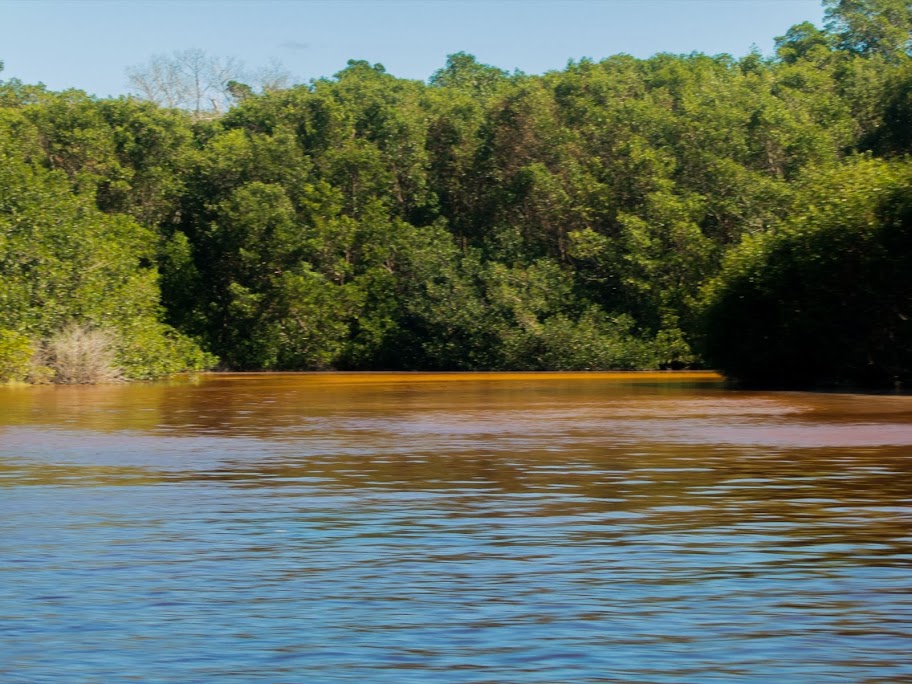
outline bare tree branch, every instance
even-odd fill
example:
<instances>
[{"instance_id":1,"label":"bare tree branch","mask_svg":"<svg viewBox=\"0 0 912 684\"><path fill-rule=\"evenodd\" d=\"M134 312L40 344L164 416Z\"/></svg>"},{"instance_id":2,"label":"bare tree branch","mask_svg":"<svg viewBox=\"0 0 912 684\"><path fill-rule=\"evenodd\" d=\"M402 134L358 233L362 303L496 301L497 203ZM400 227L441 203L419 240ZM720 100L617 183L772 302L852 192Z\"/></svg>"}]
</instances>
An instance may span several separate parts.
<instances>
[{"instance_id":1,"label":"bare tree branch","mask_svg":"<svg viewBox=\"0 0 912 684\"><path fill-rule=\"evenodd\" d=\"M128 68L127 74L131 87L137 96L163 106L189 110L198 116L216 115L225 111L239 100L239 93L250 93L255 90L246 83L251 83L262 93L288 88L292 77L280 62L272 59L268 65L252 72L245 71L243 62L234 57L223 58L209 56L200 48L174 52L170 56L156 55L146 64Z\"/></svg>"}]
</instances>

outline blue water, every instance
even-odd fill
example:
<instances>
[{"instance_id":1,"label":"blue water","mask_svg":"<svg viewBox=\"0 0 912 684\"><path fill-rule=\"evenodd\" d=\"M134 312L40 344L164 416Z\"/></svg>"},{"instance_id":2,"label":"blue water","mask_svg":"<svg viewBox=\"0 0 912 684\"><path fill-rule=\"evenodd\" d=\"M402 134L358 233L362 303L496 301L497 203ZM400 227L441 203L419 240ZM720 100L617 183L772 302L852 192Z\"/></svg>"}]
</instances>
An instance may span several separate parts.
<instances>
[{"instance_id":1,"label":"blue water","mask_svg":"<svg viewBox=\"0 0 912 684\"><path fill-rule=\"evenodd\" d=\"M892 682L912 680L912 457L912 402L909 397L735 393L717 387L585 380L327 386L310 375L248 380L213 379L196 385L0 390L0 646L0 682L55 682Z\"/></svg>"}]
</instances>

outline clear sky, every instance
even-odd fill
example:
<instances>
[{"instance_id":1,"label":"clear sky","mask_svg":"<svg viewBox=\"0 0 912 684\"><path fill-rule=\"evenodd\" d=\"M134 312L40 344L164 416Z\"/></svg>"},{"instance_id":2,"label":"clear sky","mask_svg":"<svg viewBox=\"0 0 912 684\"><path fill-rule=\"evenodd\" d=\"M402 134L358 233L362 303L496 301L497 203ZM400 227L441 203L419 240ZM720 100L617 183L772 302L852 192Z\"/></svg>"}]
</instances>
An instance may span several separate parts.
<instances>
[{"instance_id":1,"label":"clear sky","mask_svg":"<svg viewBox=\"0 0 912 684\"><path fill-rule=\"evenodd\" d=\"M821 25L823 11L818 0L257 0L0 0L0 60L6 63L0 79L19 78L28 83L42 82L55 91L74 86L100 96L124 94L128 89L125 69L146 63L153 55L199 47L211 56L240 58L250 68L266 65L270 59L279 60L299 83L338 72L350 58L382 63L389 72L399 77L425 79L445 63L446 55L465 50L482 62L534 74L564 67L568 60L586 57L598 60L621 52L644 58L659 52L746 55L754 45L767 55L772 52L774 38L802 20Z\"/></svg>"}]
</instances>

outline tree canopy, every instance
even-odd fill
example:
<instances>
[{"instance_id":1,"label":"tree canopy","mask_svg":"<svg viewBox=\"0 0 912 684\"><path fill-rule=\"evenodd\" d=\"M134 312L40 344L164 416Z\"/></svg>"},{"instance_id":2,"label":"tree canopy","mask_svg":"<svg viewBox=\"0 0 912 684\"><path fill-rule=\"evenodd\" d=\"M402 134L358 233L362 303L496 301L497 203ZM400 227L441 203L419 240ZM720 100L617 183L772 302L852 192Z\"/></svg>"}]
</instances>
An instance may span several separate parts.
<instances>
[{"instance_id":1,"label":"tree canopy","mask_svg":"<svg viewBox=\"0 0 912 684\"><path fill-rule=\"evenodd\" d=\"M0 82L0 283L0 358L21 359L22 339L33 346L73 321L117 331L122 362L140 376L206 365L217 354L223 367L241 369L515 369L678 368L711 364L745 380L784 383L849 382L892 383L909 377L908 203L912 67L909 6L904 0L825 0L826 25L798 24L776 39L776 56L659 55L643 60L621 55L597 62L585 59L540 76L510 73L457 52L426 82L396 78L380 65L354 60L334 76L290 88L278 82L263 87L192 50L132 72L144 98L98 99L77 91L51 92L13 80ZM177 62L207 73L212 91L183 93Z\"/></svg>"}]
</instances>

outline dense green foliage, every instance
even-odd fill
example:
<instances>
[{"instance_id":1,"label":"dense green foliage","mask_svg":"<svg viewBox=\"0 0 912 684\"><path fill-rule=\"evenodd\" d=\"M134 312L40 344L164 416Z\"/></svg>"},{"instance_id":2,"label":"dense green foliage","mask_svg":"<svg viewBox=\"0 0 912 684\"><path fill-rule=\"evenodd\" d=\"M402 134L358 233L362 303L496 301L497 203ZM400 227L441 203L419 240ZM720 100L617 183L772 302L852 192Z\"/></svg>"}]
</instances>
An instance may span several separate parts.
<instances>
[{"instance_id":1,"label":"dense green foliage","mask_svg":"<svg viewBox=\"0 0 912 684\"><path fill-rule=\"evenodd\" d=\"M15 376L23 337L34 346L71 322L116 331L120 362L131 376L149 376L207 364L197 345L234 369L518 369L677 368L709 363L746 380L777 382L890 382L910 376L908 170L903 156L912 152L912 62L909 41L912 11L905 0L826 0L827 26L799 24L778 38L775 58L659 54L645 61L622 55L596 63L586 59L540 77L508 73L459 52L426 83L395 78L378 65L354 61L332 78L258 95L236 83L237 104L222 116L206 118L132 99L101 100L73 91L54 93L13 81L0 82L0 327L13 336L0 337L0 371Z\"/></svg>"},{"instance_id":2,"label":"dense green foliage","mask_svg":"<svg viewBox=\"0 0 912 684\"><path fill-rule=\"evenodd\" d=\"M28 337L15 331L0 329L0 382L6 382L25 379L29 373L31 360L35 352Z\"/></svg>"},{"instance_id":3,"label":"dense green foliage","mask_svg":"<svg viewBox=\"0 0 912 684\"><path fill-rule=\"evenodd\" d=\"M32 162L43 157L38 129L19 111L4 110L0 112L0 327L5 329L0 348L1 379L22 379L29 371L23 340L45 340L69 324L102 328L116 333L117 361L125 376L140 378L205 367L210 362L194 343L162 322L156 263L156 233L125 214L103 213L95 204L95 191L76 191L65 173ZM91 172L81 169L74 176L79 184ZM38 343L28 345L38 351Z\"/></svg>"},{"instance_id":4,"label":"dense green foliage","mask_svg":"<svg viewBox=\"0 0 912 684\"><path fill-rule=\"evenodd\" d=\"M881 385L912 380L912 162L891 163L862 158L849 165L822 172L807 180L791 218L776 232L759 235L745 241L729 255L719 277L708 286L706 329L710 331L706 352L710 360L731 375L759 384L798 385L824 382Z\"/></svg>"}]
</instances>

